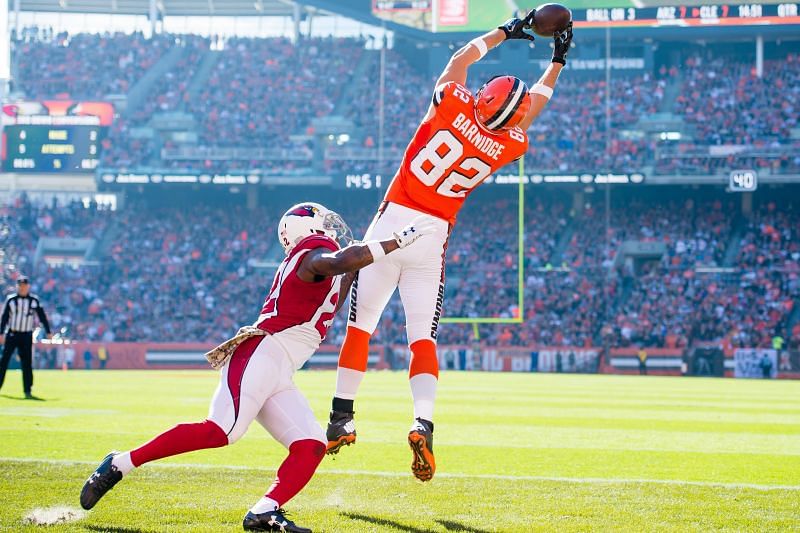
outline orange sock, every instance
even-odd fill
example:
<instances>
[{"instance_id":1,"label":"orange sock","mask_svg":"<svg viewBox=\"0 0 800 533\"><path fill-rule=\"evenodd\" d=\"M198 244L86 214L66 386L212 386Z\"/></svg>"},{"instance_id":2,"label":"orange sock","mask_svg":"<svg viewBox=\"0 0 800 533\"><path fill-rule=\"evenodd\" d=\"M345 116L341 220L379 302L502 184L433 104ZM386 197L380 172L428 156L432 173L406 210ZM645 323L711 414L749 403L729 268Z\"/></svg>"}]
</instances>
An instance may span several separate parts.
<instances>
[{"instance_id":1,"label":"orange sock","mask_svg":"<svg viewBox=\"0 0 800 533\"><path fill-rule=\"evenodd\" d=\"M347 329L345 340L341 348L338 362L336 390L332 405L333 410L350 412L354 410L353 404L360 384L365 374L368 364L370 334L350 325Z\"/></svg>"},{"instance_id":2,"label":"orange sock","mask_svg":"<svg viewBox=\"0 0 800 533\"><path fill-rule=\"evenodd\" d=\"M352 326L348 326L344 342L340 350L338 366L364 372L366 371L368 364L370 334Z\"/></svg>"},{"instance_id":3,"label":"orange sock","mask_svg":"<svg viewBox=\"0 0 800 533\"><path fill-rule=\"evenodd\" d=\"M416 341L410 345L411 352L411 359L409 369L409 379L419 374L431 374L438 379L438 359L436 350L436 346L433 341L424 339Z\"/></svg>"}]
</instances>

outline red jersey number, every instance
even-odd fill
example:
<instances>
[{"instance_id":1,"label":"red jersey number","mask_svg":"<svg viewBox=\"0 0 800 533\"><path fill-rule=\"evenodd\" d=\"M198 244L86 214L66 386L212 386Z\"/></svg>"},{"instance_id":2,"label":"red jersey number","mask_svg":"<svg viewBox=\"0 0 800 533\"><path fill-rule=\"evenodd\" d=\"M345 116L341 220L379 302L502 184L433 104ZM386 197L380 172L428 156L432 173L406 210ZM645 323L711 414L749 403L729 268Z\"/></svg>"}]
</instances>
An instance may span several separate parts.
<instances>
[{"instance_id":1,"label":"red jersey number","mask_svg":"<svg viewBox=\"0 0 800 533\"><path fill-rule=\"evenodd\" d=\"M335 311L333 312L323 312L320 316L315 325L316 328L321 338L324 339L328 329L331 325L335 316ZM336 309L336 305L338 302L339 295L338 292L332 295L328 302L332 305L334 310Z\"/></svg>"}]
</instances>

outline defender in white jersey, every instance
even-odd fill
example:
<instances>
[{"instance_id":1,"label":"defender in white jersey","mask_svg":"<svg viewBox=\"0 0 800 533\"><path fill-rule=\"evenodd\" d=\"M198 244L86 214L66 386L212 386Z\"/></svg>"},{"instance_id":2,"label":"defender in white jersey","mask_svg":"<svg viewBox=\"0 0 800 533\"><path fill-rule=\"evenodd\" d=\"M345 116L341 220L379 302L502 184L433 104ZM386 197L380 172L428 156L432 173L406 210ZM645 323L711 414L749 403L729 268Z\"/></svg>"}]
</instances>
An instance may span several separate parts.
<instances>
[{"instance_id":1,"label":"defender in white jersey","mask_svg":"<svg viewBox=\"0 0 800 533\"><path fill-rule=\"evenodd\" d=\"M238 335L206 354L213 367L221 369L219 385L211 402L208 418L202 422L179 424L130 452L108 454L84 484L79 498L84 509L90 509L117 483L134 468L155 460L196 450L226 446L243 436L252 421L257 420L272 436L289 450L289 454L278 470L274 483L244 517L244 530L310 532L286 519L281 507L301 490L311 478L325 453L326 439L305 398L293 382L293 375L313 354L323 340L335 314L349 289L356 271L433 232L433 224L425 217L420 217L389 239L355 244L340 249L336 240L351 233L340 216L318 204L297 204L285 213L279 224L279 239L288 254L277 271L259 317L253 325L240 328Z\"/></svg>"}]
</instances>

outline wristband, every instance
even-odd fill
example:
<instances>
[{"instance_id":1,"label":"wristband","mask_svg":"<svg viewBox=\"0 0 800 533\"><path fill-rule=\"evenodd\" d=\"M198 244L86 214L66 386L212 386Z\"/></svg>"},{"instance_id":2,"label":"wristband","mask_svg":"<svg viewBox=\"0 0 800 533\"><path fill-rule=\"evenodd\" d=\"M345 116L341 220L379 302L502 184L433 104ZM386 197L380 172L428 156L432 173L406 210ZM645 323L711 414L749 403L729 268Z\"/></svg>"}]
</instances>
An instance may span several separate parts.
<instances>
[{"instance_id":1,"label":"wristband","mask_svg":"<svg viewBox=\"0 0 800 533\"><path fill-rule=\"evenodd\" d=\"M529 92L533 94L538 94L545 97L548 100L552 98L553 92L553 88L540 83L535 83L532 87Z\"/></svg>"},{"instance_id":2,"label":"wristband","mask_svg":"<svg viewBox=\"0 0 800 533\"><path fill-rule=\"evenodd\" d=\"M472 45L478 49L480 56L479 60L484 57L488 53L488 48L486 43L482 37L477 37L468 43Z\"/></svg>"},{"instance_id":3,"label":"wristband","mask_svg":"<svg viewBox=\"0 0 800 533\"><path fill-rule=\"evenodd\" d=\"M373 258L373 262L376 262L385 256L386 254L381 243L376 240L372 240L364 243L368 248Z\"/></svg>"}]
</instances>

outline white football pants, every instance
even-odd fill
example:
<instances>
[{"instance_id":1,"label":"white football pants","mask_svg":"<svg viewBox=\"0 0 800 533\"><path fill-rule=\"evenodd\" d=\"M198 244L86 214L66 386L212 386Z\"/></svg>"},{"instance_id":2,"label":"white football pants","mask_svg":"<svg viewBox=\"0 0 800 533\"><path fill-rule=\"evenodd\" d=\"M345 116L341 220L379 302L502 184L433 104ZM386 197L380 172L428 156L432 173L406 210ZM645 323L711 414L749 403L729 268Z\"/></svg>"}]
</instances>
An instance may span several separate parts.
<instances>
[{"instance_id":1,"label":"white football pants","mask_svg":"<svg viewBox=\"0 0 800 533\"><path fill-rule=\"evenodd\" d=\"M398 287L406 317L407 336L409 345L419 340L427 339L436 342L438 327L442 311L444 291L444 269L445 255L450 228L447 221L437 218L437 231L433 234L424 236L404 249L396 250L377 262L360 270L352 287L348 324L371 334L376 328L382 313L393 293ZM367 230L364 240L384 240L393 238L393 233L399 232L415 218L425 213L390 202L384 205Z\"/></svg>"},{"instance_id":2,"label":"white football pants","mask_svg":"<svg viewBox=\"0 0 800 533\"><path fill-rule=\"evenodd\" d=\"M315 439L327 445L327 440L306 399L293 382L294 364L279 344L269 336L251 338L240 345L220 372L220 381L210 405L208 418L225 431L230 445L244 435L253 420L257 420L273 437L287 448L296 440Z\"/></svg>"}]
</instances>

